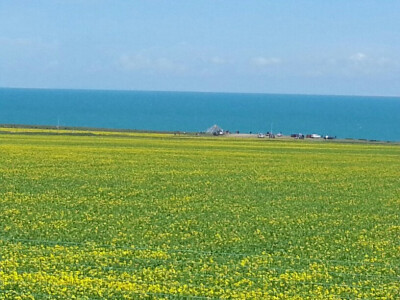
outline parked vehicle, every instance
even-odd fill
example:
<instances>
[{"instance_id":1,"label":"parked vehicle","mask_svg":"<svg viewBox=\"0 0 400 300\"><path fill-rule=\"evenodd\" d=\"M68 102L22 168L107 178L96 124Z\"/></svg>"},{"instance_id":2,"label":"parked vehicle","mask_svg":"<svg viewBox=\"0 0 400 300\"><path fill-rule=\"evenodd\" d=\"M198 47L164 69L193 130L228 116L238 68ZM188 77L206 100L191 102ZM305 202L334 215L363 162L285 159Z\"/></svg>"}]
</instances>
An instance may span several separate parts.
<instances>
[{"instance_id":1,"label":"parked vehicle","mask_svg":"<svg viewBox=\"0 0 400 300\"><path fill-rule=\"evenodd\" d=\"M291 134L291 137L298 139L304 139L305 135L304 137L304 134L300 133L296 134Z\"/></svg>"},{"instance_id":2,"label":"parked vehicle","mask_svg":"<svg viewBox=\"0 0 400 300\"><path fill-rule=\"evenodd\" d=\"M336 139L336 135L335 137L326 135L325 137L324 135L324 139L330 139L328 140L335 139Z\"/></svg>"}]
</instances>

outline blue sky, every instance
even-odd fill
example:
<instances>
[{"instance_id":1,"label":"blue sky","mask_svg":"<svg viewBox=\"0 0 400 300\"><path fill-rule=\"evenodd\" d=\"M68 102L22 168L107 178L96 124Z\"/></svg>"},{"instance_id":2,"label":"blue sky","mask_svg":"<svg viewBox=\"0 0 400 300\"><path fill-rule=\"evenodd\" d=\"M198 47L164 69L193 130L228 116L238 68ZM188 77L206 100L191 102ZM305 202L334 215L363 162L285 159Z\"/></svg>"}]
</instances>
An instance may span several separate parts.
<instances>
[{"instance_id":1,"label":"blue sky","mask_svg":"<svg viewBox=\"0 0 400 300\"><path fill-rule=\"evenodd\" d=\"M374 95L400 95L400 0L373 1L369 0L297 1L176 0L107 0L19 0L7 1L0 0L0 87L108 89L280 93Z\"/></svg>"}]
</instances>

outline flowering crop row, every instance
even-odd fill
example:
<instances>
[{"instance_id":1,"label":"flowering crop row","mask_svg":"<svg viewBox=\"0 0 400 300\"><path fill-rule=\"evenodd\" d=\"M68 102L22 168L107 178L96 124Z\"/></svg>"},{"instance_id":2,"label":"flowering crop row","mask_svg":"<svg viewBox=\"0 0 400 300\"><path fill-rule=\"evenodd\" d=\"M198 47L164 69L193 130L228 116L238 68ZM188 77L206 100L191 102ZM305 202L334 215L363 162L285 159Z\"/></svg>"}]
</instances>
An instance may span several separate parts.
<instances>
[{"instance_id":1,"label":"flowering crop row","mask_svg":"<svg viewBox=\"0 0 400 300\"><path fill-rule=\"evenodd\" d=\"M396 299L400 297L400 147L396 145L343 144L337 143L189 137L145 134L109 136L100 133L96 136L0 134L0 299L112 299L152 298L237 299Z\"/></svg>"}]
</instances>

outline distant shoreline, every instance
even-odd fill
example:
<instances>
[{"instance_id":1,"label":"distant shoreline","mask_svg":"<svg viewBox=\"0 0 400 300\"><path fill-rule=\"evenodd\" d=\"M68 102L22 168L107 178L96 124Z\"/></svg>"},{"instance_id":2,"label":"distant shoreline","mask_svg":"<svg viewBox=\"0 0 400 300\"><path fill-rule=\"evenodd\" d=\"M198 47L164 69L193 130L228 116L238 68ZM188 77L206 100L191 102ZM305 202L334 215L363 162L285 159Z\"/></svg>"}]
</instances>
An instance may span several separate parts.
<instances>
[{"instance_id":1,"label":"distant shoreline","mask_svg":"<svg viewBox=\"0 0 400 300\"><path fill-rule=\"evenodd\" d=\"M254 139L265 140L295 141L324 142L347 143L381 144L400 145L400 141L385 141L362 139L355 139L351 138L341 139L334 139L326 140L323 138L308 138L300 139L285 135L273 138L265 137L261 138L255 133L230 133L219 136L215 136L201 132L169 131L130 129L101 128L93 127L65 126L43 125L13 124L0 124L0 134L11 134L46 135L58 135L81 136L102 136L101 132L113 134L104 136L117 137L127 137L129 133L146 134L161 134L179 136L222 138ZM11 131L14 129L18 129L18 131ZM49 130L46 132L40 131L42 130ZM23 129L30 130L28 131L23 131ZM119 136L118 133L122 133Z\"/></svg>"}]
</instances>

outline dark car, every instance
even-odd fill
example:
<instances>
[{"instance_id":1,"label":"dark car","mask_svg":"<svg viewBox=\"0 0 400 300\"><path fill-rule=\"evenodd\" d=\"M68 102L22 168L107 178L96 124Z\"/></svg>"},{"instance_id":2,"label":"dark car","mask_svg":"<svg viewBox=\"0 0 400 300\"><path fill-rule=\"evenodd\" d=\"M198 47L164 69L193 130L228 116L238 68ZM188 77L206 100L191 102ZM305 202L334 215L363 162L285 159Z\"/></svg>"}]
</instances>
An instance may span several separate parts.
<instances>
[{"instance_id":1,"label":"dark car","mask_svg":"<svg viewBox=\"0 0 400 300\"><path fill-rule=\"evenodd\" d=\"M336 135L335 137L326 135L325 137L324 135L324 139L329 139L327 140L336 139Z\"/></svg>"}]
</instances>

